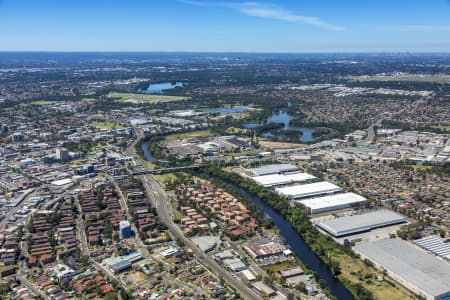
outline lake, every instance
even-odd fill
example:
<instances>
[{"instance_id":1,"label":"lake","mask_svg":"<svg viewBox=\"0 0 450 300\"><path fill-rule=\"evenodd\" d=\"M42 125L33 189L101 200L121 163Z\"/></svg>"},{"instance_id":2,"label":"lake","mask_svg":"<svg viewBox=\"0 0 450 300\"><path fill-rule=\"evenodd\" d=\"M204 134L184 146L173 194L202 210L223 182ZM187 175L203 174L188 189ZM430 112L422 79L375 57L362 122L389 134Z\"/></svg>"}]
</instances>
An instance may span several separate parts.
<instances>
[{"instance_id":1,"label":"lake","mask_svg":"<svg viewBox=\"0 0 450 300\"><path fill-rule=\"evenodd\" d=\"M161 83L152 83L145 89L140 89L137 91L141 93L152 94L163 94L164 90L167 90L172 89L178 87L182 87L187 84L180 82L163 82Z\"/></svg>"},{"instance_id":2,"label":"lake","mask_svg":"<svg viewBox=\"0 0 450 300\"><path fill-rule=\"evenodd\" d=\"M280 123L284 124L283 130L290 130L302 132L302 136L299 139L300 142L306 143L315 141L314 134L314 129L305 127L292 127L289 122L295 118L295 117L289 114L285 110L280 110L276 112L266 119L267 123ZM267 132L262 135L265 137L275 138L274 133L271 132Z\"/></svg>"}]
</instances>

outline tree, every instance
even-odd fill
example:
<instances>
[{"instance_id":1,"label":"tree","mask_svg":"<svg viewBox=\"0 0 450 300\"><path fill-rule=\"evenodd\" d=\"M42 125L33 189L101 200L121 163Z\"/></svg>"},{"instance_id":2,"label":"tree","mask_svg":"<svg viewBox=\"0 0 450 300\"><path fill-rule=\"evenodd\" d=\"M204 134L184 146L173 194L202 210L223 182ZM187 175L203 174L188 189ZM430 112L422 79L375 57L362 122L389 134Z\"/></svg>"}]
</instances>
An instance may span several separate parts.
<instances>
[{"instance_id":1,"label":"tree","mask_svg":"<svg viewBox=\"0 0 450 300\"><path fill-rule=\"evenodd\" d=\"M105 300L116 300L118 299L118 295L114 292L109 292L111 293L106 294L104 297Z\"/></svg>"},{"instance_id":2,"label":"tree","mask_svg":"<svg viewBox=\"0 0 450 300\"><path fill-rule=\"evenodd\" d=\"M332 259L330 262L330 267L331 273L335 276L339 275L341 272L341 270L340 265L338 261Z\"/></svg>"},{"instance_id":3,"label":"tree","mask_svg":"<svg viewBox=\"0 0 450 300\"><path fill-rule=\"evenodd\" d=\"M306 292L306 284L303 282L299 282L295 287L297 291L304 293Z\"/></svg>"}]
</instances>

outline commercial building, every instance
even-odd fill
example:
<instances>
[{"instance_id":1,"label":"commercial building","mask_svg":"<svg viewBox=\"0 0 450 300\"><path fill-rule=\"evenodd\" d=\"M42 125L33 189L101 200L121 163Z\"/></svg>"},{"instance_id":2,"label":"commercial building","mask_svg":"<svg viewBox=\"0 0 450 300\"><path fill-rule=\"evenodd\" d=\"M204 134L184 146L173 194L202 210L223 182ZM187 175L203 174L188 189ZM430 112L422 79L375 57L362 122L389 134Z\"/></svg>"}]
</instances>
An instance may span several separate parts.
<instances>
[{"instance_id":1,"label":"commercial building","mask_svg":"<svg viewBox=\"0 0 450 300\"><path fill-rule=\"evenodd\" d=\"M20 133L14 133L9 136L11 142L15 143L19 142L22 142L23 140L23 135Z\"/></svg>"},{"instance_id":2,"label":"commercial building","mask_svg":"<svg viewBox=\"0 0 450 300\"><path fill-rule=\"evenodd\" d=\"M119 226L120 230L120 235L122 239L126 239L127 238L132 237L133 233L131 229L131 225L130 222L125 220L126 221L121 221Z\"/></svg>"},{"instance_id":3,"label":"commercial building","mask_svg":"<svg viewBox=\"0 0 450 300\"><path fill-rule=\"evenodd\" d=\"M62 161L66 161L70 159L69 152L67 149L63 148L56 148L56 159Z\"/></svg>"},{"instance_id":4,"label":"commercial building","mask_svg":"<svg viewBox=\"0 0 450 300\"><path fill-rule=\"evenodd\" d=\"M287 250L287 248L283 245L277 242L271 241L263 243L251 243L247 245L244 246L244 248L249 254L253 259L262 259L278 255L282 255L285 250Z\"/></svg>"},{"instance_id":5,"label":"commercial building","mask_svg":"<svg viewBox=\"0 0 450 300\"><path fill-rule=\"evenodd\" d=\"M323 181L314 183L299 185L277 188L274 190L278 193L292 200L305 198L340 192L342 189L334 184L327 182Z\"/></svg>"},{"instance_id":6,"label":"commercial building","mask_svg":"<svg viewBox=\"0 0 450 300\"><path fill-rule=\"evenodd\" d=\"M275 290L274 290L263 282L261 282L263 281L253 282L253 286L262 296L266 297L270 297L276 295L276 294Z\"/></svg>"},{"instance_id":7,"label":"commercial building","mask_svg":"<svg viewBox=\"0 0 450 300\"><path fill-rule=\"evenodd\" d=\"M234 272L239 272L244 270L247 268L245 264L238 258L230 258L232 259L227 259L223 260L223 264L229 269Z\"/></svg>"},{"instance_id":8,"label":"commercial building","mask_svg":"<svg viewBox=\"0 0 450 300\"><path fill-rule=\"evenodd\" d=\"M162 257L167 258L172 256L178 253L179 251L179 249L172 247L174 248L171 248L161 251L160 254Z\"/></svg>"},{"instance_id":9,"label":"commercial building","mask_svg":"<svg viewBox=\"0 0 450 300\"><path fill-rule=\"evenodd\" d=\"M274 174L258 176L252 177L252 178L256 183L265 187L270 187L295 183L301 182L314 179L316 178L315 176L305 173L293 173L289 174Z\"/></svg>"},{"instance_id":10,"label":"commercial building","mask_svg":"<svg viewBox=\"0 0 450 300\"><path fill-rule=\"evenodd\" d=\"M103 260L102 263L103 265L107 265L111 270L117 273L119 273L130 268L132 264L138 261L142 260L142 255L138 252L131 252L127 254L122 256L112 256Z\"/></svg>"},{"instance_id":11,"label":"commercial building","mask_svg":"<svg viewBox=\"0 0 450 300\"><path fill-rule=\"evenodd\" d=\"M249 270L247 269L241 271L241 275L246 281L251 282L255 281L256 279L255 275Z\"/></svg>"},{"instance_id":12,"label":"commercial building","mask_svg":"<svg viewBox=\"0 0 450 300\"><path fill-rule=\"evenodd\" d=\"M268 164L270 165L265 165L260 167L254 168L249 169L249 171L252 175L256 176L260 176L272 174L279 174L289 172L298 171L298 169L296 166L289 164Z\"/></svg>"},{"instance_id":13,"label":"commercial building","mask_svg":"<svg viewBox=\"0 0 450 300\"><path fill-rule=\"evenodd\" d=\"M281 277L282 277L286 278L300 275L304 274L304 272L302 268L298 266L296 267L285 270L283 270L279 271Z\"/></svg>"},{"instance_id":14,"label":"commercial building","mask_svg":"<svg viewBox=\"0 0 450 300\"><path fill-rule=\"evenodd\" d=\"M351 193L343 193L314 198L297 201L306 207L312 215L313 214L318 213L335 210L346 208L359 204L366 201L367 199L357 194L349 192Z\"/></svg>"},{"instance_id":15,"label":"commercial building","mask_svg":"<svg viewBox=\"0 0 450 300\"><path fill-rule=\"evenodd\" d=\"M336 237L340 237L368 231L377 228L406 222L406 218L394 212L386 210L379 210L366 213L338 218L320 222L315 225Z\"/></svg>"},{"instance_id":16,"label":"commercial building","mask_svg":"<svg viewBox=\"0 0 450 300\"><path fill-rule=\"evenodd\" d=\"M398 239L387 239L373 242L362 243L354 247L354 250L374 263L378 267L386 270L389 275L413 291L424 296L428 299L437 300L449 299L450 295L450 265L447 263L423 251L409 243Z\"/></svg>"}]
</instances>

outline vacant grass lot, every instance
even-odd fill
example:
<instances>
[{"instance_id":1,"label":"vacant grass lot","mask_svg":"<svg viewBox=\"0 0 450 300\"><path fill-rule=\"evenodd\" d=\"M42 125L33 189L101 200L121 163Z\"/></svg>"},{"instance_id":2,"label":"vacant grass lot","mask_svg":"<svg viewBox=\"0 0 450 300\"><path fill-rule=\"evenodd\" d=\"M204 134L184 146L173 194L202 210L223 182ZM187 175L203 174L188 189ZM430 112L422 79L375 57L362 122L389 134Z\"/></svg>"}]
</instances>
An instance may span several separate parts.
<instances>
[{"instance_id":1,"label":"vacant grass lot","mask_svg":"<svg viewBox=\"0 0 450 300\"><path fill-rule=\"evenodd\" d=\"M55 101L45 100L40 100L36 101L33 101L29 104L36 105L49 105L55 103Z\"/></svg>"},{"instance_id":2,"label":"vacant grass lot","mask_svg":"<svg viewBox=\"0 0 450 300\"><path fill-rule=\"evenodd\" d=\"M91 103L97 101L97 99L93 98L85 97L87 98L82 98L81 100L82 102Z\"/></svg>"},{"instance_id":3,"label":"vacant grass lot","mask_svg":"<svg viewBox=\"0 0 450 300\"><path fill-rule=\"evenodd\" d=\"M96 128L104 130L115 129L119 129L123 128L122 126L116 123L112 122L97 122L95 125Z\"/></svg>"},{"instance_id":4,"label":"vacant grass lot","mask_svg":"<svg viewBox=\"0 0 450 300\"><path fill-rule=\"evenodd\" d=\"M195 137L199 137L216 136L209 130L198 130L200 131L196 131L181 133L175 134L167 136L166 139L167 141L171 141L179 139L190 138Z\"/></svg>"},{"instance_id":5,"label":"vacant grass lot","mask_svg":"<svg viewBox=\"0 0 450 300\"><path fill-rule=\"evenodd\" d=\"M341 268L340 278L351 282L355 284L360 283L367 289L372 292L376 299L406 300L411 299L409 295L398 287L395 287L385 281L379 283L376 276L381 273L374 268L368 266L362 261L357 259L353 259L348 256L344 255L338 258Z\"/></svg>"},{"instance_id":6,"label":"vacant grass lot","mask_svg":"<svg viewBox=\"0 0 450 300\"><path fill-rule=\"evenodd\" d=\"M130 103L147 103L145 102L153 103L164 102L179 101L187 99L189 99L189 97L172 96L160 95L136 94L137 93L125 93L111 92L105 97L113 99L118 99L119 102Z\"/></svg>"},{"instance_id":7,"label":"vacant grass lot","mask_svg":"<svg viewBox=\"0 0 450 300\"><path fill-rule=\"evenodd\" d=\"M290 269L291 268L298 267L299 265L297 261L295 260L291 260L293 261L288 261L280 263L267 266L263 267L263 269L267 272L275 274L282 270Z\"/></svg>"}]
</instances>

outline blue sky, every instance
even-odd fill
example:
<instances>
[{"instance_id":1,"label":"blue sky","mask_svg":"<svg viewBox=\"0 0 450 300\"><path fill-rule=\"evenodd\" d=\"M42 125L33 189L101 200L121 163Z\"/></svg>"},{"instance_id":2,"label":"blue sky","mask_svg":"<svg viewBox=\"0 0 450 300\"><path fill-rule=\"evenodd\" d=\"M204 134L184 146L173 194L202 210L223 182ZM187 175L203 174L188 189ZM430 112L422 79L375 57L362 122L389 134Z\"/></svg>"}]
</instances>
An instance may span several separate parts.
<instances>
[{"instance_id":1,"label":"blue sky","mask_svg":"<svg viewBox=\"0 0 450 300\"><path fill-rule=\"evenodd\" d=\"M0 51L28 50L61 51L234 51L257 52L368 52L391 51L431 52L450 52L450 0L260 0L252 1L218 0L29 0L0 0Z\"/></svg>"}]
</instances>

